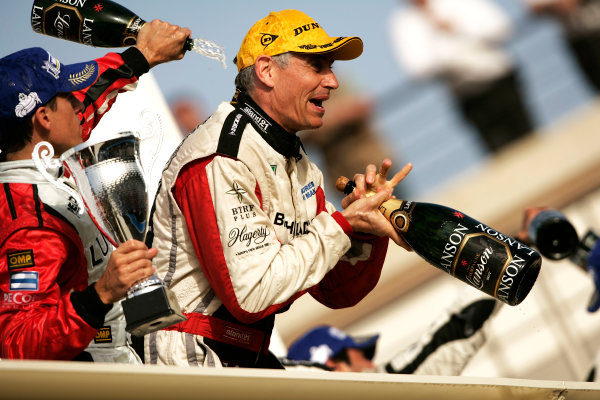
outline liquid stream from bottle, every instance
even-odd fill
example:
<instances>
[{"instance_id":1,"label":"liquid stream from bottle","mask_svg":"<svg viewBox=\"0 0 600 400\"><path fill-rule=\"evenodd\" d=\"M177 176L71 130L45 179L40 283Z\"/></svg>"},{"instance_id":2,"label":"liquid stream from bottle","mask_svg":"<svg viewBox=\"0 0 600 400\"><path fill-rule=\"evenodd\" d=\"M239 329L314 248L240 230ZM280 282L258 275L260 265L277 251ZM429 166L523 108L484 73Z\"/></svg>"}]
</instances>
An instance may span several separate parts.
<instances>
[{"instance_id":1,"label":"liquid stream from bottle","mask_svg":"<svg viewBox=\"0 0 600 400\"><path fill-rule=\"evenodd\" d=\"M191 50L208 58L214 59L220 62L224 69L227 69L225 52L223 47L212 41L206 39L200 38L192 39L192 46Z\"/></svg>"}]
</instances>

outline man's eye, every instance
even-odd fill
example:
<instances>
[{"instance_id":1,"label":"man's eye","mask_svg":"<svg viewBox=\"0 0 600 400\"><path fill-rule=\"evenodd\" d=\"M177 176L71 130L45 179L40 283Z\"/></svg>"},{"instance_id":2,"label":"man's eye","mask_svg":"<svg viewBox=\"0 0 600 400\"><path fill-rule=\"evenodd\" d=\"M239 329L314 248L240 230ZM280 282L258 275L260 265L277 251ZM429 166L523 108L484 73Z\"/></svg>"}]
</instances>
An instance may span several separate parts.
<instances>
[{"instance_id":1,"label":"man's eye","mask_svg":"<svg viewBox=\"0 0 600 400\"><path fill-rule=\"evenodd\" d=\"M312 66L316 71L320 72L326 70L329 64L323 61L317 61L312 64Z\"/></svg>"}]
</instances>

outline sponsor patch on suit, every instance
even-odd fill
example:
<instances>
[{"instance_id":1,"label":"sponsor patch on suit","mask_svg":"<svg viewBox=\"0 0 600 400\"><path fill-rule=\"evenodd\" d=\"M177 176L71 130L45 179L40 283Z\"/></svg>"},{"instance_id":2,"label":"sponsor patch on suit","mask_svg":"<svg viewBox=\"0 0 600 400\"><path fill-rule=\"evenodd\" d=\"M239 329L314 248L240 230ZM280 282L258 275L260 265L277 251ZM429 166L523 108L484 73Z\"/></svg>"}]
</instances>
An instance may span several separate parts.
<instances>
[{"instance_id":1,"label":"sponsor patch on suit","mask_svg":"<svg viewBox=\"0 0 600 400\"><path fill-rule=\"evenodd\" d=\"M94 343L112 343L112 337L111 326L104 326L97 332L95 337L94 338Z\"/></svg>"},{"instance_id":2,"label":"sponsor patch on suit","mask_svg":"<svg viewBox=\"0 0 600 400\"><path fill-rule=\"evenodd\" d=\"M10 291L38 291L39 276L38 272L32 271L23 271L21 272L11 273L10 278Z\"/></svg>"},{"instance_id":3,"label":"sponsor patch on suit","mask_svg":"<svg viewBox=\"0 0 600 400\"><path fill-rule=\"evenodd\" d=\"M30 250L25 250L11 253L7 254L7 261L8 269L11 270L33 267L35 266L33 250L29 249Z\"/></svg>"}]
</instances>

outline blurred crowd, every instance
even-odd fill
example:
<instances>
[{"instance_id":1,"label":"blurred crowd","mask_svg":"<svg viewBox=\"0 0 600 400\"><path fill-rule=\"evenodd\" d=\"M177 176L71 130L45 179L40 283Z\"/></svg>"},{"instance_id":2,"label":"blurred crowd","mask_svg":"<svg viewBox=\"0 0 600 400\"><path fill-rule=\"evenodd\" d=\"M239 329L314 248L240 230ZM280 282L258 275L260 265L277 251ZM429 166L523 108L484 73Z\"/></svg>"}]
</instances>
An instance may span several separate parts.
<instances>
[{"instance_id":1,"label":"blurred crowd","mask_svg":"<svg viewBox=\"0 0 600 400\"><path fill-rule=\"evenodd\" d=\"M593 0L463 0L400 0L385 22L390 52L403 83L400 87L391 87L390 92L377 94L346 85L335 93L328 102L328 109L322 128L301 133L302 140L325 173L331 192L335 193L335 180L340 175L352 175L368 161L379 160L384 153L399 162L405 160L434 165L435 172L428 171L419 175L419 182L410 181L397 186L395 194L399 197L420 194L452 177L444 167L450 163L450 156L430 145L452 146L452 153L463 151L463 168L473 167L483 158L491 156L526 137L537 134L543 127L560 119L582 104L574 93L588 92L590 101L600 87L600 4ZM189 131L205 112L201 102L191 96L182 94L173 98L169 103L183 131ZM546 37L534 44L536 51L520 50L520 46L538 33L549 29L558 31L559 35ZM556 74L561 74L562 82L548 82ZM558 93L556 86L570 85L567 89ZM447 115L445 104L449 104L451 115Z\"/></svg>"}]
</instances>

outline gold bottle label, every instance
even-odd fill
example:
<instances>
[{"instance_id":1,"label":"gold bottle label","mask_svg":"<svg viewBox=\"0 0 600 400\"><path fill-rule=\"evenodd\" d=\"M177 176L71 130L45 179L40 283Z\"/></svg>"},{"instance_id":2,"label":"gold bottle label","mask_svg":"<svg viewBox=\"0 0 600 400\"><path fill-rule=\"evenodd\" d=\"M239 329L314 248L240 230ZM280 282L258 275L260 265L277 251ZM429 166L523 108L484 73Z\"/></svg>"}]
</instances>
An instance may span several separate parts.
<instances>
[{"instance_id":1,"label":"gold bottle label","mask_svg":"<svg viewBox=\"0 0 600 400\"><path fill-rule=\"evenodd\" d=\"M391 199L382 203L379 207L380 212L390 221L395 230L401 233L405 233L410 227L411 213L415 203L410 201L406 201L395 199Z\"/></svg>"}]
</instances>

